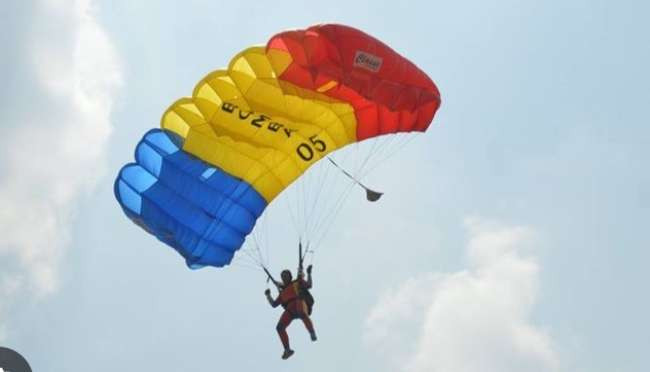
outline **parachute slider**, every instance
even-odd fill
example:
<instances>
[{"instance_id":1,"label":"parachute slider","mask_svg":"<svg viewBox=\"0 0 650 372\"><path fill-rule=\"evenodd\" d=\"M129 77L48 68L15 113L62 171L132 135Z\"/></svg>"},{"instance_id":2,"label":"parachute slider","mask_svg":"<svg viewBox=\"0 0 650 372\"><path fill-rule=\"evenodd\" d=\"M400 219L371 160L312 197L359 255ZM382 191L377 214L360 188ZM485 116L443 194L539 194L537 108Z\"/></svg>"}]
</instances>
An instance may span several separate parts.
<instances>
[{"instance_id":1,"label":"parachute slider","mask_svg":"<svg viewBox=\"0 0 650 372\"><path fill-rule=\"evenodd\" d=\"M373 202L379 200L383 193L370 189L364 185L358 180L353 176L337 164L331 157L327 157L327 159L343 173L366 191L366 197L368 201Z\"/></svg>"}]
</instances>

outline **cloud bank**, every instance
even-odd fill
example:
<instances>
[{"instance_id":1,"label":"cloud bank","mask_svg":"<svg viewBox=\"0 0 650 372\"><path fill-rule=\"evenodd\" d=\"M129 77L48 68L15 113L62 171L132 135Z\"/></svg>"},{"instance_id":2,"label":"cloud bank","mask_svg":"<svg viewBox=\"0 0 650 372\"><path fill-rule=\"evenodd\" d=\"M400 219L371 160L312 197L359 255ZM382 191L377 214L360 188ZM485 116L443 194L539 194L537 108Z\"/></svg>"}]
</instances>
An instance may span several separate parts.
<instances>
[{"instance_id":1,"label":"cloud bank","mask_svg":"<svg viewBox=\"0 0 650 372\"><path fill-rule=\"evenodd\" d=\"M549 336L530 320L538 292L539 268L535 259L524 254L533 239L534 235L529 228L505 226L493 222L472 218L465 221L469 236L467 251L467 269L452 273L433 273L409 279L401 285L384 293L369 314L366 321L365 340L369 348L378 355L386 356L390 370L409 372L464 372L553 371L559 369L559 360Z\"/></svg>"},{"instance_id":2,"label":"cloud bank","mask_svg":"<svg viewBox=\"0 0 650 372\"><path fill-rule=\"evenodd\" d=\"M117 89L121 83L121 73L117 55L108 37L96 19L89 1L50 1L35 2L10 2L4 5L3 28L3 61L0 66L5 89L0 95L0 117L3 133L0 139L0 269L0 307L18 290L45 295L57 289L57 268L70 241L70 230L78 200L88 195L104 173L107 142L112 129L110 115Z\"/></svg>"}]
</instances>

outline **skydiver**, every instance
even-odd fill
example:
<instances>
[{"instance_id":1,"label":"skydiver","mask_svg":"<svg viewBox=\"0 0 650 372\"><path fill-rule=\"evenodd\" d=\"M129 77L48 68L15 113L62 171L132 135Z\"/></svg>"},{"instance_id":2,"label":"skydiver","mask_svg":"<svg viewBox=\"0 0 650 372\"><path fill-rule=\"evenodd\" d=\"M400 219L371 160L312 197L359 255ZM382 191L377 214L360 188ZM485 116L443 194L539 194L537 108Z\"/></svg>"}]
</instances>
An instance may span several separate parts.
<instances>
[{"instance_id":1,"label":"skydiver","mask_svg":"<svg viewBox=\"0 0 650 372\"><path fill-rule=\"evenodd\" d=\"M311 304L313 304L313 299L309 300L305 298L311 297L308 291L312 286L312 265L309 265L306 269L308 276L305 282L304 275L300 269L298 272L298 279L293 280L292 275L290 270L282 270L281 275L282 283L278 285L279 294L275 300L271 297L270 290L267 288L264 293L270 305L274 308L281 304L285 309L280 318L276 327L279 336L284 348L282 359L288 359L295 352L290 348L288 335L286 329L294 319L301 319L309 332L312 342L317 340L315 331L309 315L311 312Z\"/></svg>"}]
</instances>

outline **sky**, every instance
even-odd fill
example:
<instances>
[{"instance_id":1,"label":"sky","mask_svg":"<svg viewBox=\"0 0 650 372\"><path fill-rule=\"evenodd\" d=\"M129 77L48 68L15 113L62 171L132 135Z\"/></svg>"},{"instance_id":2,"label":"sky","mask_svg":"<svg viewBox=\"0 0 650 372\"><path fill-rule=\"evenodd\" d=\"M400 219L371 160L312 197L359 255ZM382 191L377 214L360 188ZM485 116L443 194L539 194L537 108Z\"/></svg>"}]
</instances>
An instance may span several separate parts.
<instances>
[{"instance_id":1,"label":"sky","mask_svg":"<svg viewBox=\"0 0 650 372\"><path fill-rule=\"evenodd\" d=\"M8 1L0 12L0 79L0 122L3 129L0 144L0 345L20 351L35 371L189 371L334 371L472 372L477 371L647 372L650 346L649 247L650 195L650 132L647 105L650 100L649 4L639 1L476 1L276 3L201 1ZM359 189L352 192L313 257L316 305L313 320L320 340L312 344L299 322L288 329L296 355L287 361L280 361L281 347L274 329L280 310L270 308L264 299L265 277L242 266L191 271L174 251L139 229L125 217L113 195L113 181L121 166L132 160L134 147L146 131L159 125L160 114L176 99L190 94L195 83L207 73L226 65L239 50L264 42L278 31L328 22L348 24L377 37L413 61L437 83L443 101L431 127L365 177L363 182L386 193L378 203L368 204ZM269 260L273 271L295 266L295 241L286 209L269 210Z\"/></svg>"}]
</instances>

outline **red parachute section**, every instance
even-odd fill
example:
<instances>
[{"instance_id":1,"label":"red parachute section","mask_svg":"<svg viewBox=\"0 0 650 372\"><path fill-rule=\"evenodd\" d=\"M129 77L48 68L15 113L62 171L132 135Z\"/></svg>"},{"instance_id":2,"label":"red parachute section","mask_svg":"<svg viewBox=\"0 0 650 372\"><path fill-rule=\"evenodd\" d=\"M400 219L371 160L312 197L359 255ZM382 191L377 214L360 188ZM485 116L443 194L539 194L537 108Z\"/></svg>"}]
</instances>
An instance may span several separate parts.
<instances>
[{"instance_id":1,"label":"red parachute section","mask_svg":"<svg viewBox=\"0 0 650 372\"><path fill-rule=\"evenodd\" d=\"M267 49L275 49L287 52L292 56L292 62L278 78L307 89L318 91L331 97L351 104L355 110L357 121L357 141L385 134L400 132L426 131L441 103L439 91L431 79L421 70L411 62L380 41L361 31L347 26L328 24L313 26L307 29L282 32L271 38L267 45Z\"/></svg>"}]
</instances>

